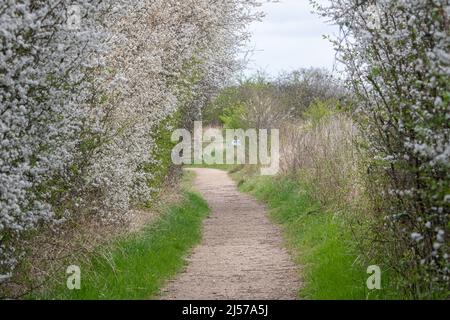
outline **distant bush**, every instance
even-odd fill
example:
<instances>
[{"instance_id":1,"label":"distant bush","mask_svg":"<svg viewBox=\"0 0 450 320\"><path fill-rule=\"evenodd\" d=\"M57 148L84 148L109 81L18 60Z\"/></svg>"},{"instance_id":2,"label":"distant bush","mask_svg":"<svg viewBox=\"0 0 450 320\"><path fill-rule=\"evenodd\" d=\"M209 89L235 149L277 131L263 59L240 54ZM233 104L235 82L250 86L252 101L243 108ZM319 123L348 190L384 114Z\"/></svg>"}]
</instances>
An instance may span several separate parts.
<instances>
[{"instance_id":1,"label":"distant bush","mask_svg":"<svg viewBox=\"0 0 450 320\"><path fill-rule=\"evenodd\" d=\"M317 99L326 100L332 99L337 100L345 98L347 94L345 89L341 81L328 71L324 69L310 68L308 69L302 69L287 73L281 74L274 82L278 89L278 95L282 104L289 108L291 115L298 118L302 116L307 108Z\"/></svg>"},{"instance_id":2,"label":"distant bush","mask_svg":"<svg viewBox=\"0 0 450 320\"><path fill-rule=\"evenodd\" d=\"M224 127L228 129L238 129L242 128L243 129L247 128L248 123L245 123L244 119L246 111L245 105L239 104L235 105L224 108L221 115L219 115L219 118Z\"/></svg>"},{"instance_id":3,"label":"distant bush","mask_svg":"<svg viewBox=\"0 0 450 320\"><path fill-rule=\"evenodd\" d=\"M261 73L242 81L238 84L224 89L203 109L203 120L208 124L220 125L225 123L217 120L224 116L223 120L227 121L234 110L238 111L235 118L241 117L240 125L245 127L244 122L249 126L255 128L267 128L277 126L283 121L289 118L296 119L303 117L305 111L317 100L325 101L332 100L339 102L347 98L347 94L341 82L325 70L313 68L309 69L302 69L288 73L282 74L273 79Z\"/></svg>"}]
</instances>

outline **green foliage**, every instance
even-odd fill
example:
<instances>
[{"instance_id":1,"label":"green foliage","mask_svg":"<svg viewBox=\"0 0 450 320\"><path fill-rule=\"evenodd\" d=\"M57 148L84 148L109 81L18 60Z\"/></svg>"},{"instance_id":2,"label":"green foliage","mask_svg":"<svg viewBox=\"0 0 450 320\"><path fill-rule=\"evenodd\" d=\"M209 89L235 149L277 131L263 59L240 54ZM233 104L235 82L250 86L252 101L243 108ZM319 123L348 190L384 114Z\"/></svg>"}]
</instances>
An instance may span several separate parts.
<instances>
[{"instance_id":1,"label":"green foliage","mask_svg":"<svg viewBox=\"0 0 450 320\"><path fill-rule=\"evenodd\" d=\"M336 108L335 104L334 104L329 101L324 101L319 99L315 99L311 104L305 111L303 115L306 119L311 121L313 125L317 124L324 119L328 118L335 113L336 113Z\"/></svg>"},{"instance_id":2,"label":"green foliage","mask_svg":"<svg viewBox=\"0 0 450 320\"><path fill-rule=\"evenodd\" d=\"M224 115L224 110L233 106L241 104L239 96L239 87L233 87L235 86L223 89L216 98L207 105L203 111L203 118L204 124L209 125L216 125L220 124L220 116Z\"/></svg>"},{"instance_id":3,"label":"green foliage","mask_svg":"<svg viewBox=\"0 0 450 320\"><path fill-rule=\"evenodd\" d=\"M246 108L245 108L244 104L239 104L237 105L229 106L223 110L223 114L219 116L220 119L225 128L232 129L238 129L240 128L245 129L247 125L246 124L244 120L244 116L246 112Z\"/></svg>"},{"instance_id":4,"label":"green foliage","mask_svg":"<svg viewBox=\"0 0 450 320\"><path fill-rule=\"evenodd\" d=\"M152 137L154 141L155 146L153 150L152 158L155 159L153 163L144 164L144 168L146 172L151 173L152 177L148 182L149 186L154 190L156 190L164 184L172 166L171 153L172 150L175 145L171 140L171 135L174 128L176 128L180 121L181 116L181 112L176 112L162 121L153 133ZM146 205L150 206L150 202Z\"/></svg>"}]
</instances>

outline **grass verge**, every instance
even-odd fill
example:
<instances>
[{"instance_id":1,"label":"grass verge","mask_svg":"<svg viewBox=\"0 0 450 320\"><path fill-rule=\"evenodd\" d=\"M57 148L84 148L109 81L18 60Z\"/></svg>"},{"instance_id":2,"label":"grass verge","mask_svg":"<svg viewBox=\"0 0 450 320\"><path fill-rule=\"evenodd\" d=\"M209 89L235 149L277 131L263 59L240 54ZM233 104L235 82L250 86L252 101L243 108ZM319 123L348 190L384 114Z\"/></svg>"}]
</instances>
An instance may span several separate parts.
<instances>
[{"instance_id":1,"label":"grass verge","mask_svg":"<svg viewBox=\"0 0 450 320\"><path fill-rule=\"evenodd\" d=\"M316 299L382 299L389 298L391 294L388 290L368 291L366 281L369 276L366 272L367 266L363 266L357 259L358 252L349 227L344 217L323 208L311 197L311 190L299 181L285 177L264 177L258 176L242 179L242 173L237 173L234 177L240 179L239 184L242 191L250 193L268 205L272 219L282 227L286 243L297 264L301 266L302 280L304 285L299 291L299 298ZM387 278L382 278L382 290L386 283Z\"/></svg>"},{"instance_id":2,"label":"grass verge","mask_svg":"<svg viewBox=\"0 0 450 320\"><path fill-rule=\"evenodd\" d=\"M146 299L156 297L165 281L173 276L182 268L185 263L184 257L192 247L200 242L202 221L210 213L206 202L199 195L185 189L183 201L168 208L157 221L145 227L140 231L119 239L110 246L99 248L87 260L80 264L81 270L81 290L68 290L66 286L66 274L52 290L32 298L39 299Z\"/></svg>"}]
</instances>

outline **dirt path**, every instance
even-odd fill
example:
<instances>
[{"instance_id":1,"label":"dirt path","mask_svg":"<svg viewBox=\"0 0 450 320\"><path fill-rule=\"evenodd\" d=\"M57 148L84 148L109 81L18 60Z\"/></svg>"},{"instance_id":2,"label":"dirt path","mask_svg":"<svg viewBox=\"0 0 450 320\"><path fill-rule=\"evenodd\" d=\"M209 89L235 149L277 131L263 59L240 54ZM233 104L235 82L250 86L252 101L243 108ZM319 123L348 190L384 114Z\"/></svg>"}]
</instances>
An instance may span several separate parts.
<instances>
[{"instance_id":1,"label":"dirt path","mask_svg":"<svg viewBox=\"0 0 450 320\"><path fill-rule=\"evenodd\" d=\"M280 230L269 221L265 207L249 196L238 191L234 183L225 171L201 168L192 170L196 173L196 177L194 186L206 200L212 210L211 215L204 221L203 238L202 243L194 249L188 260L188 264L183 273L169 283L162 293L163 299L295 299L300 284L298 280L297 270L283 246Z\"/></svg>"}]
</instances>

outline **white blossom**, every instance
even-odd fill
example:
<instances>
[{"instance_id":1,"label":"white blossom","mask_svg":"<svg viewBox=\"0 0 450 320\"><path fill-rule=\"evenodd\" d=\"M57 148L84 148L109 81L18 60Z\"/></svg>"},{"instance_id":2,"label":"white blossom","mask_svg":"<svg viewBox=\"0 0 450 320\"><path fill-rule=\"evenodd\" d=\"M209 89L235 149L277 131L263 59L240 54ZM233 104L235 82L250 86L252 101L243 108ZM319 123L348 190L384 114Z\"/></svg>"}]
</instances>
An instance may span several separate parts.
<instances>
[{"instance_id":1,"label":"white blossom","mask_svg":"<svg viewBox=\"0 0 450 320\"><path fill-rule=\"evenodd\" d=\"M0 11L0 93L0 273L9 273L16 263L17 253L11 243L17 243L26 232L43 224L62 223L61 217L75 216L85 211L92 212L108 220L124 220L131 206L149 200L153 189L148 186L154 175L142 167L147 163L158 165L152 155L155 144L151 134L169 116L181 109L188 115L197 114L212 92L222 86L239 66L235 57L238 48L246 39L245 27L260 15L252 10L258 3L252 0L39 0L3 0ZM67 26L75 5L80 11L79 23L74 27Z\"/></svg>"}]
</instances>

